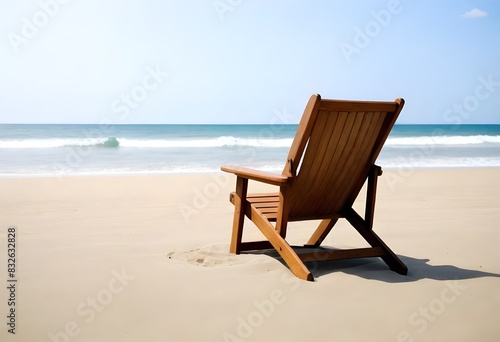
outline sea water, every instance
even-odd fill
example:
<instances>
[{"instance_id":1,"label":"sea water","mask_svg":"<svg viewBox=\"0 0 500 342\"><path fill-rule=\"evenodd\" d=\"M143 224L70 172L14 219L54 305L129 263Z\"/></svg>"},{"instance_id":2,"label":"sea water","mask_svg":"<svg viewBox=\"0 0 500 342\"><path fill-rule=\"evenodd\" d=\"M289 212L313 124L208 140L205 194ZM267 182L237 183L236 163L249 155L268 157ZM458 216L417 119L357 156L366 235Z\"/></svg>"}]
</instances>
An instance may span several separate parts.
<instances>
[{"instance_id":1,"label":"sea water","mask_svg":"<svg viewBox=\"0 0 500 342\"><path fill-rule=\"evenodd\" d=\"M0 125L0 176L27 176L95 174L179 173L214 172L223 164L240 165L279 173L282 169L298 125L71 125ZM500 167L500 125L395 125L377 161L385 169Z\"/></svg>"}]
</instances>

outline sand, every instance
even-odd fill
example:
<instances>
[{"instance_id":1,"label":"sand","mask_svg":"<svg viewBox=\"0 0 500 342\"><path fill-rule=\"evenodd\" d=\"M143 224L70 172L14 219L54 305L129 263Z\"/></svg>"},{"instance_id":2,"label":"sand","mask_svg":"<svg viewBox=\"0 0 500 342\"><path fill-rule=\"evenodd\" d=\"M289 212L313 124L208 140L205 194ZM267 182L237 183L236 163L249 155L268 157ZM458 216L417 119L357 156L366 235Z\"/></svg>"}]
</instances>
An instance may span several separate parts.
<instances>
[{"instance_id":1,"label":"sand","mask_svg":"<svg viewBox=\"0 0 500 342\"><path fill-rule=\"evenodd\" d=\"M500 341L500 169L452 170L386 171L380 180L374 229L410 268L407 277L391 272L379 258L331 262L311 266L316 282L300 281L278 260L266 255L233 255L228 253L233 207L228 201L228 193L234 189L235 178L220 174L63 177L59 178L0 178L0 293L0 341L375 341ZM365 246L363 242L346 222L341 222L324 244L342 248ZM8 227L16 229L16 283L7 282ZM291 223L288 240L293 244L304 243L314 228L314 222ZM260 238L260 233L248 222L244 239ZM250 183L253 191L267 190L266 186ZM15 319L8 318L11 308L15 308Z\"/></svg>"}]
</instances>

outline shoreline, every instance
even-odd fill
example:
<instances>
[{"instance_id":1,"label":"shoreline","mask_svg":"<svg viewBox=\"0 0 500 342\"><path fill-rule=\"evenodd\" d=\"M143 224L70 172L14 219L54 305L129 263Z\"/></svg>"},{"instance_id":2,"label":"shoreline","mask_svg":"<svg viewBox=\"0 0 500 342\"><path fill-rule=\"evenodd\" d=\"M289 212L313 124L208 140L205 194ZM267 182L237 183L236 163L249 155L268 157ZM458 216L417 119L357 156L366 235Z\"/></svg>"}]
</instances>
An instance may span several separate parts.
<instances>
[{"instance_id":1,"label":"shoreline","mask_svg":"<svg viewBox=\"0 0 500 342\"><path fill-rule=\"evenodd\" d=\"M151 176L164 176L201 175L212 174L221 172L218 168L210 171L206 170L182 172L182 171L155 172L155 171L150 172L146 171L142 172L106 173L68 173L63 175L51 174L24 174L18 175L12 174L0 174L0 179L31 179L48 178L97 177L138 177L142 176L146 177ZM406 166L398 167L384 167L380 165L383 171L393 172L424 171L443 171L466 170L500 170L500 166L479 166L461 167L457 166L443 167L404 167ZM263 171L279 174L281 174L281 170L264 170ZM254 168L258 171L263 169Z\"/></svg>"}]
</instances>

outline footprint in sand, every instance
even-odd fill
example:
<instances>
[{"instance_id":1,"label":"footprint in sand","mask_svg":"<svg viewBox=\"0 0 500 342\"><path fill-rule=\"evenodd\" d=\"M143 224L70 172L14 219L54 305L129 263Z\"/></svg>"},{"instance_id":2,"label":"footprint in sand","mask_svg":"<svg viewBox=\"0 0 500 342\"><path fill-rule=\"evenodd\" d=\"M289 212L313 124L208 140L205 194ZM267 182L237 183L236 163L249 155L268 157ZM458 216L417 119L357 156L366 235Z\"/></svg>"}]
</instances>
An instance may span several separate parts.
<instances>
[{"instance_id":1,"label":"footprint in sand","mask_svg":"<svg viewBox=\"0 0 500 342\"><path fill-rule=\"evenodd\" d=\"M167 254L168 258L179 262L188 263L196 266L209 267L217 267L232 266L262 262L262 257L254 255L237 255L227 252L227 245L222 246L209 246L197 249L187 250L189 251L174 251Z\"/></svg>"}]
</instances>

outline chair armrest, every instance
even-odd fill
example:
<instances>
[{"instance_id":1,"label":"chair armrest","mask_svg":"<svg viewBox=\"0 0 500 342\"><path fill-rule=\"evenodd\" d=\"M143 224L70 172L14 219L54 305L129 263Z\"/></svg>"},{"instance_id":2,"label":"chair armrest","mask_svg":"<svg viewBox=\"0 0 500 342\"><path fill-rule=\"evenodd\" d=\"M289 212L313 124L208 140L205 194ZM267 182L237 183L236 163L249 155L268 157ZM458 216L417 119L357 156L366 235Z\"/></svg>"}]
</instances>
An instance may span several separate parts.
<instances>
[{"instance_id":1,"label":"chair armrest","mask_svg":"<svg viewBox=\"0 0 500 342\"><path fill-rule=\"evenodd\" d=\"M253 180L265 183L274 185L279 186L283 185L288 182L288 177L282 175L278 175L271 173L238 166L221 166L221 171L232 173L239 177Z\"/></svg>"}]
</instances>

